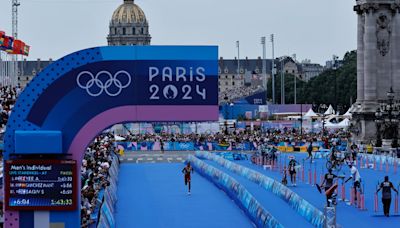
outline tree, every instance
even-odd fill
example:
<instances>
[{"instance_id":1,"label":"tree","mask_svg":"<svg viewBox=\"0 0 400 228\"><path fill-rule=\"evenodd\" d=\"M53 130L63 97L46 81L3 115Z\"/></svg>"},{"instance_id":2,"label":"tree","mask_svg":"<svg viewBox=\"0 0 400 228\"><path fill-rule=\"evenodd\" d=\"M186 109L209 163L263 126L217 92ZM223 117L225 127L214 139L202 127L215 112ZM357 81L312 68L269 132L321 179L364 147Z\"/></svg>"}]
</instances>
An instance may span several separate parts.
<instances>
[{"instance_id":1,"label":"tree","mask_svg":"<svg viewBox=\"0 0 400 228\"><path fill-rule=\"evenodd\" d=\"M318 76L313 78L308 83L298 80L297 83L297 103L305 103L318 105L323 104L332 104L337 111L338 109L344 113L356 99L357 93L357 65L356 58L357 56L356 51L351 51L346 53L343 59L343 66L337 69L326 70ZM285 89L286 95L285 97L286 103L293 103L294 84L293 75L285 75ZM276 85L276 102L280 104L280 75L275 79ZM271 98L271 83L269 83L269 95Z\"/></svg>"}]
</instances>

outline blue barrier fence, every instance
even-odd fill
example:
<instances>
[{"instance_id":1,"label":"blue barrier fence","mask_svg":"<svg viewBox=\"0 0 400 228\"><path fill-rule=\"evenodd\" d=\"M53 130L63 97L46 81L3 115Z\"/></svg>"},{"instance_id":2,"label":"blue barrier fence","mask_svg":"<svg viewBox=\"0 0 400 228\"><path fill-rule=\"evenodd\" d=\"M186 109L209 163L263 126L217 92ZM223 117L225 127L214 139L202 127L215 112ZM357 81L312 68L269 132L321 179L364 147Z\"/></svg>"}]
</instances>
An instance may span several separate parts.
<instances>
[{"instance_id":1,"label":"blue barrier fence","mask_svg":"<svg viewBox=\"0 0 400 228\"><path fill-rule=\"evenodd\" d=\"M227 160L221 157L211 153L203 151L196 151L196 157L202 158L214 161L228 169L258 184L265 189L272 192L279 197L284 200L298 213L302 216L313 225L317 227L323 227L324 225L325 217L323 213L307 201L291 190L279 182L260 173Z\"/></svg>"},{"instance_id":2,"label":"blue barrier fence","mask_svg":"<svg viewBox=\"0 0 400 228\"><path fill-rule=\"evenodd\" d=\"M99 217L94 224L97 224L97 228L112 228L116 227L115 225L115 221L114 217L115 207L117 199L117 187L119 167L118 159L116 155L113 155L113 160L109 170L109 178L110 184L104 191L101 204L100 211L96 214L100 216Z\"/></svg>"},{"instance_id":3,"label":"blue barrier fence","mask_svg":"<svg viewBox=\"0 0 400 228\"><path fill-rule=\"evenodd\" d=\"M217 142L195 142L191 141L187 142L172 142L168 141L164 143L164 151L194 151L198 150L203 151L244 151L255 150L258 148L258 144L255 142L231 143L227 143L225 144ZM142 142L116 142L115 146L126 151L160 151L161 147L160 142L144 141ZM273 145L275 146L290 147L295 147L307 146L310 144L303 142L295 143L280 142ZM325 143L318 141L320 142L313 142L313 146L319 148L323 148ZM340 150L345 150L348 144L344 143L336 147Z\"/></svg>"},{"instance_id":4,"label":"blue barrier fence","mask_svg":"<svg viewBox=\"0 0 400 228\"><path fill-rule=\"evenodd\" d=\"M219 170L209 165L197 158L191 155L189 155L188 159L191 163L196 171L207 178L213 183L217 186L225 191L246 213L255 224L259 227L271 227L278 228L283 227L268 211L264 209L258 201L238 182L233 178Z\"/></svg>"},{"instance_id":5,"label":"blue barrier fence","mask_svg":"<svg viewBox=\"0 0 400 228\"><path fill-rule=\"evenodd\" d=\"M190 142L164 142L164 151L184 151L206 150L210 151L211 150L216 151L247 150L254 150L258 147L256 143L243 143L227 144L223 144L216 142L206 142L202 143ZM127 151L161 151L161 146L159 142L149 142L115 142L115 147L122 148Z\"/></svg>"}]
</instances>

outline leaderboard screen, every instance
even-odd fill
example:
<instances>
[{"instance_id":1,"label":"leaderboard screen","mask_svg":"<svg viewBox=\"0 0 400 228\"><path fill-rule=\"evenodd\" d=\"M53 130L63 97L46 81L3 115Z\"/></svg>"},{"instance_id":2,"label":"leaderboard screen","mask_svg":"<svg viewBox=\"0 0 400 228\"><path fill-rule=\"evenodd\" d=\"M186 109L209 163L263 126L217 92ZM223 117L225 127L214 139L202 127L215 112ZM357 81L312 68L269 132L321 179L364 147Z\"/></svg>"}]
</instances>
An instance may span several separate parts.
<instances>
[{"instance_id":1,"label":"leaderboard screen","mask_svg":"<svg viewBox=\"0 0 400 228\"><path fill-rule=\"evenodd\" d=\"M5 168L5 206L7 210L75 210L77 204L76 183L77 185L76 165L76 161L72 160L7 160Z\"/></svg>"}]
</instances>

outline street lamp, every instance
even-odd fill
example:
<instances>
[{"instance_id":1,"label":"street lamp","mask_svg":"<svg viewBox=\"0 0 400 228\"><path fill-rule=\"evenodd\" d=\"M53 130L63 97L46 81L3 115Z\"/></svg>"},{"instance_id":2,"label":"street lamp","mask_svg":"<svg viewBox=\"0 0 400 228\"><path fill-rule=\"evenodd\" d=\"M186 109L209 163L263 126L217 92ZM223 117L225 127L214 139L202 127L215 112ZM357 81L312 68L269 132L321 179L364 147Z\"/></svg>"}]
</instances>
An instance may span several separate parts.
<instances>
[{"instance_id":1,"label":"street lamp","mask_svg":"<svg viewBox=\"0 0 400 228\"><path fill-rule=\"evenodd\" d=\"M376 147L381 147L382 145L381 130L381 126L383 122L382 117L382 112L380 108L378 108L375 113L375 117L376 117L375 121L377 130L377 136Z\"/></svg>"},{"instance_id":2,"label":"street lamp","mask_svg":"<svg viewBox=\"0 0 400 228\"><path fill-rule=\"evenodd\" d=\"M327 107L327 105L325 104L321 104L318 109L319 114L320 113L324 113L322 115L322 135L325 135L325 111Z\"/></svg>"},{"instance_id":3,"label":"street lamp","mask_svg":"<svg viewBox=\"0 0 400 228\"><path fill-rule=\"evenodd\" d=\"M263 82L266 92L265 91L265 95L266 103L268 100L268 95L267 97L268 87L268 83L266 69L266 37L264 36L262 37L261 38L261 43L263 47L263 57L262 66Z\"/></svg>"},{"instance_id":4,"label":"street lamp","mask_svg":"<svg viewBox=\"0 0 400 228\"><path fill-rule=\"evenodd\" d=\"M395 95L392 86L387 93L388 99L386 103L382 103L379 108L376 109L375 115L376 119L375 119L377 130L377 146L381 146L382 142L381 132L383 132L384 139L391 139L392 141L391 146L395 149L398 145L398 126L400 114L400 107L398 103L395 103L394 99Z\"/></svg>"},{"instance_id":5,"label":"street lamp","mask_svg":"<svg viewBox=\"0 0 400 228\"><path fill-rule=\"evenodd\" d=\"M272 102L274 105L276 101L275 100L275 73L276 69L274 59L274 43L275 39L274 38L274 34L271 34L270 36L270 40L272 45L271 51L272 49L272 67L271 71L272 79Z\"/></svg>"},{"instance_id":6,"label":"street lamp","mask_svg":"<svg viewBox=\"0 0 400 228\"><path fill-rule=\"evenodd\" d=\"M225 115L224 120L225 118L224 122L225 130L225 134L228 134L228 124L227 120L228 116L228 99L229 99L226 94L224 98L225 102L224 106L225 110Z\"/></svg>"},{"instance_id":7,"label":"street lamp","mask_svg":"<svg viewBox=\"0 0 400 228\"><path fill-rule=\"evenodd\" d=\"M237 78L240 78L240 42L238 41L236 41L236 44L238 56L237 63L238 61L237 72Z\"/></svg>"}]
</instances>

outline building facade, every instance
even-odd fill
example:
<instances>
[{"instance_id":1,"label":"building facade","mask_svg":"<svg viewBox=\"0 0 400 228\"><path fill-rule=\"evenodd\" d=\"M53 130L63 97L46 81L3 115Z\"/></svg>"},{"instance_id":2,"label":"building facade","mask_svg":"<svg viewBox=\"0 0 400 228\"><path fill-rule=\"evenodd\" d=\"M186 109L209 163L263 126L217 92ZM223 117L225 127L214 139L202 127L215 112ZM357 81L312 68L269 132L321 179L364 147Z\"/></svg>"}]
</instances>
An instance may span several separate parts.
<instances>
[{"instance_id":1,"label":"building facade","mask_svg":"<svg viewBox=\"0 0 400 228\"><path fill-rule=\"evenodd\" d=\"M319 64L308 62L303 62L300 64L301 70L300 70L302 77L302 79L307 82L311 79L320 75L325 70L324 67Z\"/></svg>"},{"instance_id":2,"label":"building facade","mask_svg":"<svg viewBox=\"0 0 400 228\"><path fill-rule=\"evenodd\" d=\"M33 78L35 76L45 68L53 62L53 60L52 59L46 60L37 59L36 61L30 61L26 60L18 62L18 84L22 87L24 88Z\"/></svg>"},{"instance_id":3,"label":"building facade","mask_svg":"<svg viewBox=\"0 0 400 228\"><path fill-rule=\"evenodd\" d=\"M151 39L149 32L149 25L145 15L143 11L139 6L134 3L134 0L124 0L123 4L118 7L114 12L111 19L109 27L109 35L107 36L108 46L129 45L150 45Z\"/></svg>"},{"instance_id":4,"label":"building facade","mask_svg":"<svg viewBox=\"0 0 400 228\"><path fill-rule=\"evenodd\" d=\"M223 93L228 90L236 89L244 86L265 87L265 83L262 72L263 64L263 60L260 56L256 59L249 59L247 58L238 60L236 59L225 59L221 57L219 61L219 92ZM323 72L323 67L318 64L311 64L305 65L295 62L291 57L285 56L274 60L276 71L278 76L282 72L294 75L300 80L306 80L305 74L310 78L318 75ZM266 76L269 81L271 79L272 71L272 59L266 59ZM238 71L238 64L239 66L239 74Z\"/></svg>"}]
</instances>

